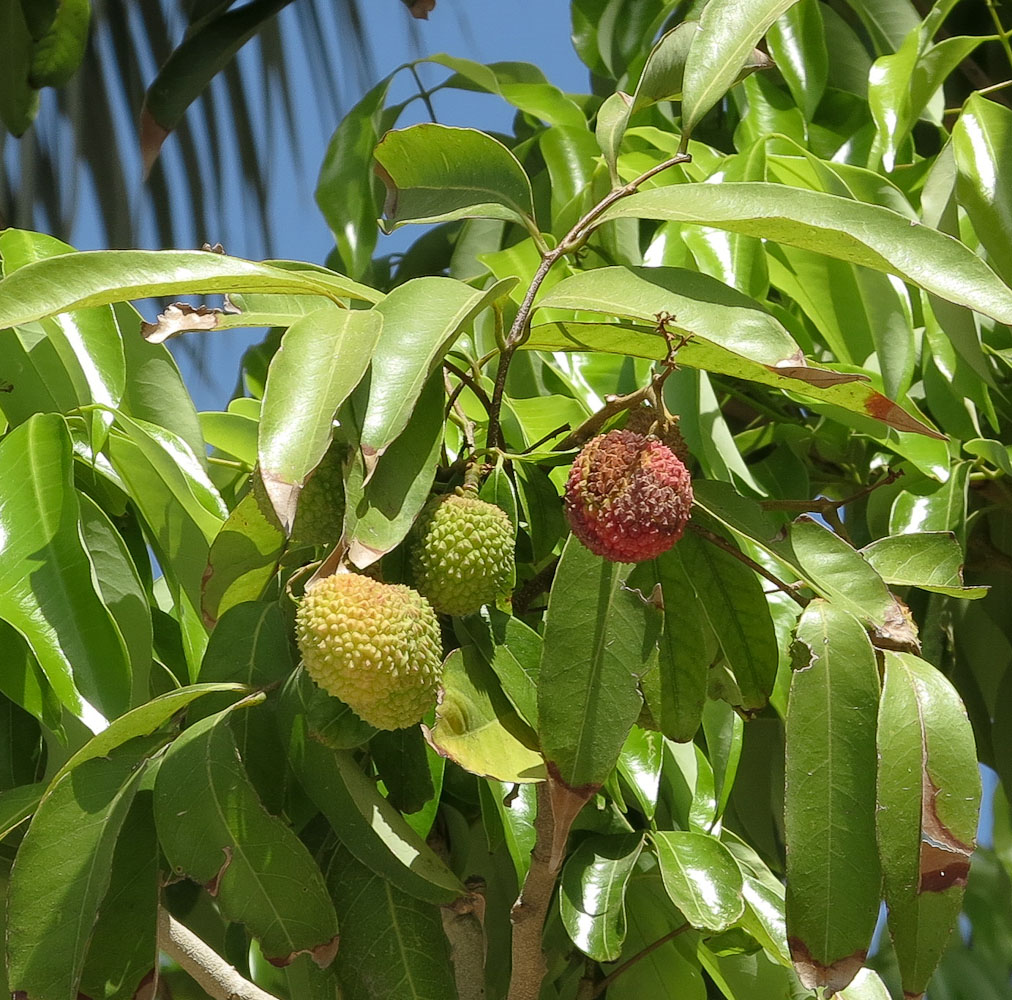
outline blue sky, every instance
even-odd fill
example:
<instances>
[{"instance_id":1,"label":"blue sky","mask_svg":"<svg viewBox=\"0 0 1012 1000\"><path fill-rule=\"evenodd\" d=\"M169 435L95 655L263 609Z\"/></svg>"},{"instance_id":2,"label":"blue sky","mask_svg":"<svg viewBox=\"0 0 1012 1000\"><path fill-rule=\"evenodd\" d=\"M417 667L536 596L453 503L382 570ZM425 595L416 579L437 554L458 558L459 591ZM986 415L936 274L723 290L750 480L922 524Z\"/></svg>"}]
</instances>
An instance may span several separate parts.
<instances>
[{"instance_id":1,"label":"blue sky","mask_svg":"<svg viewBox=\"0 0 1012 1000\"><path fill-rule=\"evenodd\" d=\"M442 52L483 62L508 60L533 62L562 90L584 92L588 87L587 71L574 52L570 38L569 4L561 0L524 0L508 3L485 0L439 0L428 21L414 21L399 0L367 0L363 7L375 68L375 80L363 81L344 68L334 67L347 111L371 85L407 61ZM324 262L334 242L313 197L319 167L337 120L320 121L311 72L301 54L292 7L282 13L293 72L293 96L301 123L297 155L289 148L281 116L276 116L278 126L271 132L262 108L254 109L258 128L257 143L270 150L270 204L273 241L267 250L248 226L236 225L234 231L217 236L230 254L256 258L270 256ZM223 409L235 384L237 361L245 347L260 340L261 332L237 331L219 335L208 345L209 384L177 348L176 355L199 409ZM440 122L509 131L515 110L493 96L443 90L432 99ZM409 229L381 240L379 253L402 248L418 235ZM404 99L416 90L409 73L403 72L394 87L390 101ZM425 84L432 85L447 74L440 66L418 67ZM84 219L74 242L80 247L95 245ZM163 152L170 169L178 169L170 139ZM239 58L253 60L256 54L247 47ZM425 114L419 102L417 114Z\"/></svg>"}]
</instances>

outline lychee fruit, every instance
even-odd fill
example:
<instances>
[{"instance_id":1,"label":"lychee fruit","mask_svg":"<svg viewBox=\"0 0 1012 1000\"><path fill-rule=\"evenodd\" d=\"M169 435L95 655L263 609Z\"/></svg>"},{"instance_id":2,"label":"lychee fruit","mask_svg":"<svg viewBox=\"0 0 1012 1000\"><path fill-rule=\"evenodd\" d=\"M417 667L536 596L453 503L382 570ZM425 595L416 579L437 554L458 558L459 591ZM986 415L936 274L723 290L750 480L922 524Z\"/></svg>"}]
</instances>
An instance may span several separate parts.
<instances>
[{"instance_id":1,"label":"lychee fruit","mask_svg":"<svg viewBox=\"0 0 1012 1000\"><path fill-rule=\"evenodd\" d=\"M416 591L404 585L385 584L359 574L337 573L309 585L296 614L297 641L307 673L319 687L345 702L365 721L379 729L392 730L414 726L435 703L441 668L441 646L438 620L429 603Z\"/></svg>"},{"instance_id":2,"label":"lychee fruit","mask_svg":"<svg viewBox=\"0 0 1012 1000\"><path fill-rule=\"evenodd\" d=\"M574 535L591 551L611 561L629 563L647 561L668 550L679 540L689 518L693 499L690 474L680 459L659 440L627 430L614 430L590 440L575 458L566 486L565 503L566 515Z\"/></svg>"},{"instance_id":3,"label":"lychee fruit","mask_svg":"<svg viewBox=\"0 0 1012 1000\"><path fill-rule=\"evenodd\" d=\"M306 481L299 495L297 510L291 533L292 542L301 545L334 545L342 534L345 509L345 496L343 478L343 464L347 449L344 444L335 442L330 447L322 460Z\"/></svg>"},{"instance_id":4,"label":"lychee fruit","mask_svg":"<svg viewBox=\"0 0 1012 1000\"><path fill-rule=\"evenodd\" d=\"M410 556L413 583L438 612L459 616L475 612L484 605L492 603L508 583L514 568L514 532L509 516L499 507L478 498L472 491L464 491L431 500L422 511L413 533Z\"/></svg>"}]
</instances>

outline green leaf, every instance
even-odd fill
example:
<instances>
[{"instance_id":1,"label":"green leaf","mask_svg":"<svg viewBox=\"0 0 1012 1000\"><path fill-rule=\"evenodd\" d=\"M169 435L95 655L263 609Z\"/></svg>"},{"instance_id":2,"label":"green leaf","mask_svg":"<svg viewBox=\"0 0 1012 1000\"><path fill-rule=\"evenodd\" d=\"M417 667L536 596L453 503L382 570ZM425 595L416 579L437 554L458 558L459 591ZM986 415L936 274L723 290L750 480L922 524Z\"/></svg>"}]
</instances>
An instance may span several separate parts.
<instances>
[{"instance_id":1,"label":"green leaf","mask_svg":"<svg viewBox=\"0 0 1012 1000\"><path fill-rule=\"evenodd\" d=\"M87 761L72 774L67 772L48 790L19 849L8 892L7 960L10 986L40 1000L75 1000L88 944L111 874L111 868L117 840L142 775L135 752Z\"/></svg>"},{"instance_id":2,"label":"green leaf","mask_svg":"<svg viewBox=\"0 0 1012 1000\"><path fill-rule=\"evenodd\" d=\"M743 722L740 715L725 702L716 700L708 700L704 706L702 720L707 749L707 754L714 771L714 792L716 800L716 816L722 816L733 787L743 746Z\"/></svg>"},{"instance_id":3,"label":"green leaf","mask_svg":"<svg viewBox=\"0 0 1012 1000\"><path fill-rule=\"evenodd\" d=\"M110 878L95 926L90 935L87 957L81 979L81 994L106 1000L132 1000L145 976L152 974L159 959L156 929L160 886L158 845L152 812L150 792L142 790L134 799L121 828L112 859Z\"/></svg>"},{"instance_id":4,"label":"green leaf","mask_svg":"<svg viewBox=\"0 0 1012 1000\"><path fill-rule=\"evenodd\" d=\"M230 609L244 602L257 600L274 576L285 545L285 535L259 478L259 473L255 473L248 491L231 512L212 541L208 553L207 565L201 579L201 617L210 628Z\"/></svg>"},{"instance_id":5,"label":"green leaf","mask_svg":"<svg viewBox=\"0 0 1012 1000\"><path fill-rule=\"evenodd\" d=\"M378 730L362 720L346 703L324 691L313 683L301 665L288 679L282 688L278 704L278 725L286 741L295 730L300 740L303 736L334 749L354 749L367 743Z\"/></svg>"},{"instance_id":6,"label":"green leaf","mask_svg":"<svg viewBox=\"0 0 1012 1000\"><path fill-rule=\"evenodd\" d=\"M82 61L87 43L91 12L91 0L61 0L57 8L56 15L42 36L38 37L33 47L29 78L32 86L40 89L47 86L62 87L70 80Z\"/></svg>"},{"instance_id":7,"label":"green leaf","mask_svg":"<svg viewBox=\"0 0 1012 1000\"><path fill-rule=\"evenodd\" d=\"M785 834L788 847L786 918L792 958L801 981L809 990L821 986L837 992L847 986L864 962L878 914L881 877L876 855L874 777L876 766L875 729L879 696L879 682L874 650L860 621L827 601L816 600L804 610L797 629L797 659L792 677L786 724L786 779Z\"/></svg>"},{"instance_id":8,"label":"green leaf","mask_svg":"<svg viewBox=\"0 0 1012 1000\"><path fill-rule=\"evenodd\" d=\"M640 712L641 698L637 690L637 677L650 667L661 623L659 613L637 593L624 588L623 567L594 555L571 535L564 548L549 598L538 690L539 732L543 754L555 774L572 789L603 784L614 766L631 727Z\"/></svg>"},{"instance_id":9,"label":"green leaf","mask_svg":"<svg viewBox=\"0 0 1012 1000\"><path fill-rule=\"evenodd\" d=\"M116 623L94 588L92 565L81 539L79 506L72 479L72 445L65 421L55 414L35 415L0 441L0 617L9 623L26 639L54 691L66 707L96 732L128 707L131 682L127 651Z\"/></svg>"},{"instance_id":10,"label":"green leaf","mask_svg":"<svg viewBox=\"0 0 1012 1000\"><path fill-rule=\"evenodd\" d=\"M913 996L923 993L936 967L959 913L975 841L981 789L972 730L957 692L939 671L913 654L887 652L878 733L878 834L891 932L905 992Z\"/></svg>"},{"instance_id":11,"label":"green leaf","mask_svg":"<svg viewBox=\"0 0 1012 1000\"><path fill-rule=\"evenodd\" d=\"M734 0L712 0L703 8L697 33L686 58L683 81L682 110L683 133L687 136L708 111L719 101L733 84L750 57L755 46L775 20L797 0L756 0L744 5Z\"/></svg>"},{"instance_id":12,"label":"green leaf","mask_svg":"<svg viewBox=\"0 0 1012 1000\"><path fill-rule=\"evenodd\" d=\"M414 279L394 289L375 309L383 318L383 329L374 353L369 384L369 399L361 434L361 446L368 460L384 451L404 429L426 381L459 334L470 324L477 314L512 289L517 279L506 279L480 291L450 278L431 276Z\"/></svg>"},{"instance_id":13,"label":"green leaf","mask_svg":"<svg viewBox=\"0 0 1012 1000\"><path fill-rule=\"evenodd\" d=\"M613 836L593 836L583 840L567 861L560 878L560 912L564 926L572 941L584 954L597 961L614 961L619 958L626 933L625 892L628 881L643 848L643 837L639 833Z\"/></svg>"},{"instance_id":14,"label":"green leaf","mask_svg":"<svg viewBox=\"0 0 1012 1000\"><path fill-rule=\"evenodd\" d=\"M1012 151L1012 110L974 93L964 104L962 112L953 129L952 146L958 171L956 188L959 204L966 212L995 269L1007 281L1012 280L1012 247L1008 227L1012 218L1012 187L1000 168Z\"/></svg>"},{"instance_id":15,"label":"green leaf","mask_svg":"<svg viewBox=\"0 0 1012 1000\"><path fill-rule=\"evenodd\" d=\"M155 785L155 815L159 839L173 870L208 886L226 920L241 921L259 941L265 956L278 965L285 965L307 951L322 968L332 960L337 947L337 919L320 872L305 846L285 823L267 813L247 779L228 724L228 711L204 719L189 728L172 744L162 760Z\"/></svg>"},{"instance_id":16,"label":"green leaf","mask_svg":"<svg viewBox=\"0 0 1012 1000\"><path fill-rule=\"evenodd\" d=\"M290 531L298 493L307 475L319 464L331 444L334 415L363 377L382 334L383 317L376 309L354 311L323 308L298 319L285 334L269 368L260 424L258 454L262 479L283 526Z\"/></svg>"},{"instance_id":17,"label":"green leaf","mask_svg":"<svg viewBox=\"0 0 1012 1000\"><path fill-rule=\"evenodd\" d=\"M0 691L5 697L0 704L5 717L12 705L19 706L53 732L61 732L63 707L25 638L7 622L0 619L0 648L5 650L4 670L0 674ZM22 726L4 717L4 726L10 725L12 733L21 730Z\"/></svg>"},{"instance_id":18,"label":"green leaf","mask_svg":"<svg viewBox=\"0 0 1012 1000\"><path fill-rule=\"evenodd\" d=\"M829 55L820 4L815 0L801 0L784 12L769 28L767 42L773 61L785 80L798 107L802 109L806 119L811 121L824 93L829 71Z\"/></svg>"},{"instance_id":19,"label":"green leaf","mask_svg":"<svg viewBox=\"0 0 1012 1000\"><path fill-rule=\"evenodd\" d=\"M433 768L430 763L430 757L441 761L437 769L441 771L445 765L427 744L420 726L392 731L378 730L370 740L369 751L378 775L385 788L387 799L393 806L404 814L417 814L437 795L433 779Z\"/></svg>"},{"instance_id":20,"label":"green leaf","mask_svg":"<svg viewBox=\"0 0 1012 1000\"><path fill-rule=\"evenodd\" d=\"M111 752L135 737L149 736L197 699L210 694L229 694L233 702L238 695L248 693L248 686L236 683L201 683L178 688L157 697L114 720L108 727L90 740L66 762L52 779L53 785L66 774L90 760L109 756Z\"/></svg>"},{"instance_id":21,"label":"green leaf","mask_svg":"<svg viewBox=\"0 0 1012 1000\"><path fill-rule=\"evenodd\" d=\"M656 851L663 883L668 895L692 926L719 932L733 925L743 914L742 878L739 868L727 849L714 837L706 834L680 831L657 831L650 835Z\"/></svg>"},{"instance_id":22,"label":"green leaf","mask_svg":"<svg viewBox=\"0 0 1012 1000\"><path fill-rule=\"evenodd\" d=\"M372 1000L379 997L395 997L407 1000L455 1000L457 992L447 939L444 933L439 909L406 893L361 863L345 848L338 848L325 867L326 881L339 915L342 931L336 967L341 986L341 996L347 1000Z\"/></svg>"},{"instance_id":23,"label":"green leaf","mask_svg":"<svg viewBox=\"0 0 1012 1000\"><path fill-rule=\"evenodd\" d=\"M20 0L0 0L0 64L3 68L0 78L0 120L11 134L16 137L25 133L34 119L38 106L38 92L29 85L29 76L33 41L24 17Z\"/></svg>"},{"instance_id":24,"label":"green leaf","mask_svg":"<svg viewBox=\"0 0 1012 1000\"><path fill-rule=\"evenodd\" d=\"M618 772L631 791L645 817L652 821L657 808L664 754L664 741L660 733L644 729L638 724L631 729L617 763Z\"/></svg>"},{"instance_id":25,"label":"green leaf","mask_svg":"<svg viewBox=\"0 0 1012 1000\"><path fill-rule=\"evenodd\" d=\"M0 840L4 839L14 830L34 814L48 785L46 781L22 785L0 791Z\"/></svg>"},{"instance_id":26,"label":"green leaf","mask_svg":"<svg viewBox=\"0 0 1012 1000\"><path fill-rule=\"evenodd\" d=\"M862 374L845 374L828 369L809 366L800 355L794 365L771 366L734 354L702 337L693 337L677 349L677 364L769 385L812 400L831 404L866 417L871 417L895 429L941 438L939 433L873 388ZM661 360L668 356L668 344L655 328L612 323L555 322L536 325L521 346L529 350L601 352ZM673 333L678 327L678 320L667 325Z\"/></svg>"},{"instance_id":27,"label":"green leaf","mask_svg":"<svg viewBox=\"0 0 1012 1000\"><path fill-rule=\"evenodd\" d=\"M677 221L717 227L812 251L895 275L945 299L969 307L1002 323L1012 323L1012 292L989 267L958 240L912 221L889 209L825 193L760 182L738 183L673 185L641 191L617 202L602 214L600 222L629 217Z\"/></svg>"},{"instance_id":28,"label":"green leaf","mask_svg":"<svg viewBox=\"0 0 1012 1000\"><path fill-rule=\"evenodd\" d=\"M620 181L617 171L617 163L628 120L631 113L632 97L620 91L609 96L598 109L595 136L609 169L613 185L617 185Z\"/></svg>"},{"instance_id":29,"label":"green leaf","mask_svg":"<svg viewBox=\"0 0 1012 1000\"><path fill-rule=\"evenodd\" d=\"M888 585L911 586L953 597L977 599L987 596L988 587L966 587L963 583L962 571L963 552L952 532L915 532L879 538L860 551Z\"/></svg>"},{"instance_id":30,"label":"green leaf","mask_svg":"<svg viewBox=\"0 0 1012 1000\"><path fill-rule=\"evenodd\" d=\"M427 734L430 744L441 754L471 773L509 783L541 780L545 777L544 760L533 746L537 740L506 699L491 669L472 645L453 651L444 663L441 685L442 691L436 710L435 724Z\"/></svg>"},{"instance_id":31,"label":"green leaf","mask_svg":"<svg viewBox=\"0 0 1012 1000\"><path fill-rule=\"evenodd\" d=\"M747 713L757 711L767 704L773 686L778 660L777 643L769 608L759 577L728 552L690 532L666 554L670 560L679 562L683 579L691 586L737 683L739 697L734 703Z\"/></svg>"},{"instance_id":32,"label":"green leaf","mask_svg":"<svg viewBox=\"0 0 1012 1000\"><path fill-rule=\"evenodd\" d=\"M346 297L375 301L378 293L334 274L329 277L309 269L289 270L276 265L257 263L210 252L188 251L105 250L70 253L31 263L0 280L0 328L20 325L66 311L148 297L182 294L247 292L318 295L336 301Z\"/></svg>"},{"instance_id":33,"label":"green leaf","mask_svg":"<svg viewBox=\"0 0 1012 1000\"><path fill-rule=\"evenodd\" d=\"M464 218L494 218L521 224L533 234L537 232L530 181L514 154L494 138L478 130L425 123L388 132L374 151L379 173L387 189L382 226L387 233L405 224L441 222Z\"/></svg>"},{"instance_id":34,"label":"green leaf","mask_svg":"<svg viewBox=\"0 0 1012 1000\"><path fill-rule=\"evenodd\" d=\"M299 782L316 807L322 811L341 841L359 861L398 889L417 899L437 903L448 903L464 893L464 887L432 850L408 825L400 814L378 791L373 781L363 773L353 756L346 751L330 749L313 738L303 718L295 716L286 750Z\"/></svg>"}]
</instances>

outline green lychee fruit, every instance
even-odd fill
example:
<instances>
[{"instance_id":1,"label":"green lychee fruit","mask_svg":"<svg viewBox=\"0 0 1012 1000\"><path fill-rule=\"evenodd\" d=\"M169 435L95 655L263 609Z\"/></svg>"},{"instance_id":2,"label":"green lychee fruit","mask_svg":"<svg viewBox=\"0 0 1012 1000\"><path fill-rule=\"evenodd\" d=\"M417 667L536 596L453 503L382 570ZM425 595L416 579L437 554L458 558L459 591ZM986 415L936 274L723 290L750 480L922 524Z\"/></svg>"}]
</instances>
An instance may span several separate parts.
<instances>
[{"instance_id":1,"label":"green lychee fruit","mask_svg":"<svg viewBox=\"0 0 1012 1000\"><path fill-rule=\"evenodd\" d=\"M291 538L294 543L301 545L334 545L341 536L345 510L345 498L343 478L343 464L347 449L344 444L335 442L330 447L322 460L306 481L299 495L296 516L292 527Z\"/></svg>"},{"instance_id":2,"label":"green lychee fruit","mask_svg":"<svg viewBox=\"0 0 1012 1000\"><path fill-rule=\"evenodd\" d=\"M649 560L670 549L680 538L690 515L693 499L690 474L679 458L662 441L627 430L615 430L589 440L574 461L565 491L565 511L574 535L591 551L611 561L629 563Z\"/></svg>"},{"instance_id":3,"label":"green lychee fruit","mask_svg":"<svg viewBox=\"0 0 1012 1000\"><path fill-rule=\"evenodd\" d=\"M359 574L337 573L309 585L296 614L297 641L307 673L318 686L345 702L365 721L380 729L392 730L416 725L434 704L441 671L441 646L438 620L429 603L416 591L404 585L385 584Z\"/></svg>"},{"instance_id":4,"label":"green lychee fruit","mask_svg":"<svg viewBox=\"0 0 1012 1000\"><path fill-rule=\"evenodd\" d=\"M514 533L509 516L500 508L466 491L429 500L416 525L410 554L413 583L438 612L459 616L473 613L484 605L492 603L508 583L514 568Z\"/></svg>"}]
</instances>

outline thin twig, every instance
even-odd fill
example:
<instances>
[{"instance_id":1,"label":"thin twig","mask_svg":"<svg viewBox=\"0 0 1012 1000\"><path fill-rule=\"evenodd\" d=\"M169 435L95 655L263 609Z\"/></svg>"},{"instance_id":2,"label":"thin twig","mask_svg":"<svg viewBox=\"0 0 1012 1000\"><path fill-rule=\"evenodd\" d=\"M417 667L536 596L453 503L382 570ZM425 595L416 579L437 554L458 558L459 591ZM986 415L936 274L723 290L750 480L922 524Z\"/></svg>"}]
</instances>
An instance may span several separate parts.
<instances>
[{"instance_id":1,"label":"thin twig","mask_svg":"<svg viewBox=\"0 0 1012 1000\"><path fill-rule=\"evenodd\" d=\"M1012 68L1012 46L1010 46L1008 35L1002 24L997 10L994 4L994 0L986 0L986 4L990 13L992 20L995 25L1000 43L1005 52L1010 68Z\"/></svg>"},{"instance_id":2,"label":"thin twig","mask_svg":"<svg viewBox=\"0 0 1012 1000\"><path fill-rule=\"evenodd\" d=\"M691 521L688 526L690 530L723 550L753 570L789 596L793 600L803 608L810 603L809 599L802 596L789 584L781 580L760 564L753 560L739 549L715 533Z\"/></svg>"},{"instance_id":3,"label":"thin twig","mask_svg":"<svg viewBox=\"0 0 1012 1000\"><path fill-rule=\"evenodd\" d=\"M596 412L555 445L555 450L561 451L580 446L597 433L604 424L613 416L625 410L631 409L652 396L654 386L652 381L646 385L626 395L614 395L606 397L605 406Z\"/></svg>"},{"instance_id":4,"label":"thin twig","mask_svg":"<svg viewBox=\"0 0 1012 1000\"><path fill-rule=\"evenodd\" d=\"M223 959L209 946L181 923L175 920L163 906L158 909L158 945L161 951L174 960L208 995L216 1000L278 1000L275 996L263 990L239 974L236 969Z\"/></svg>"},{"instance_id":5,"label":"thin twig","mask_svg":"<svg viewBox=\"0 0 1012 1000\"><path fill-rule=\"evenodd\" d=\"M419 91L419 95L422 99L425 105L431 120L434 124L439 122L431 102L431 95L422 82L414 64L410 64L409 69L416 82Z\"/></svg>"},{"instance_id":6,"label":"thin twig","mask_svg":"<svg viewBox=\"0 0 1012 1000\"><path fill-rule=\"evenodd\" d=\"M644 948L610 973L597 984L591 996L595 998L600 996L614 980L651 953L691 928L690 923L686 922Z\"/></svg>"},{"instance_id":7,"label":"thin twig","mask_svg":"<svg viewBox=\"0 0 1012 1000\"><path fill-rule=\"evenodd\" d=\"M454 402L459 394L463 386L469 388L482 404L486 410L490 412L492 403L485 389L474 378L448 359L444 358L442 365L460 380L462 384L454 389L450 402Z\"/></svg>"},{"instance_id":8,"label":"thin twig","mask_svg":"<svg viewBox=\"0 0 1012 1000\"><path fill-rule=\"evenodd\" d=\"M827 517L831 513L837 513L839 509L858 501L878 489L896 481L904 474L902 469L896 470L890 469L884 477L849 496L838 500L824 497L800 500L774 500L762 501L760 505L764 511L781 511L799 513L816 513Z\"/></svg>"}]
</instances>

